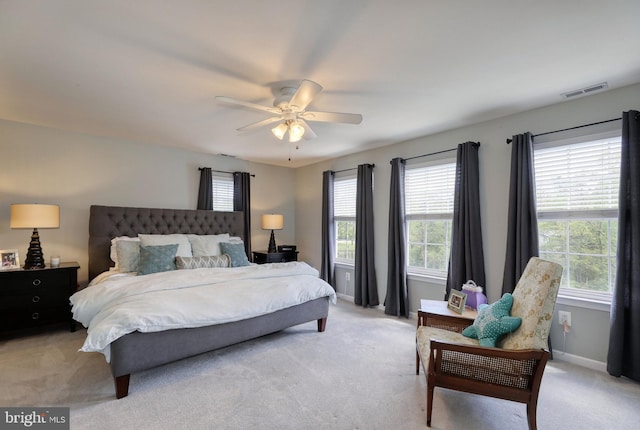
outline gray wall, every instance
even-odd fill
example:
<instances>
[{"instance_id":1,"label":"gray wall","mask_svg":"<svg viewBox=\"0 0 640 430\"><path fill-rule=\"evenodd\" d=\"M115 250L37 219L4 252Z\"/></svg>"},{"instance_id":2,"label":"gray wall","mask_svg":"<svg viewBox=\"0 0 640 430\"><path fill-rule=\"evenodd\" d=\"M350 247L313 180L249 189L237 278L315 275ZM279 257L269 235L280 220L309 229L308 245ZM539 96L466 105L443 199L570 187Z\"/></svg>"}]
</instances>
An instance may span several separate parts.
<instances>
[{"instance_id":1,"label":"gray wall","mask_svg":"<svg viewBox=\"0 0 640 430\"><path fill-rule=\"evenodd\" d=\"M504 140L515 134L529 131L535 134L620 117L622 111L640 108L640 85L635 85L478 124L412 140L311 165L296 170L296 236L303 258L318 268L321 261L321 245L319 240L321 229L321 172L328 169L337 170L353 168L362 163L375 163L374 215L376 252L375 258L379 297L382 303L386 294L388 211L390 172L390 160L395 157L410 157L452 148L465 141L480 141L480 181L481 209L488 295L490 302L500 298L505 254L510 158L511 149ZM595 310L560 299L558 309L572 311L572 331L564 339L559 324L554 323L552 329L552 343L556 351L566 348L566 354L601 363L606 361L609 330L609 314L606 306L593 306ZM410 278L409 289L411 308L417 311L420 299L442 299L444 288L443 283L423 281ZM340 266L337 270L338 292L347 295L353 295L353 278L347 283L345 273L348 269Z\"/></svg>"},{"instance_id":2,"label":"gray wall","mask_svg":"<svg viewBox=\"0 0 640 430\"><path fill-rule=\"evenodd\" d=\"M295 207L293 183L295 176L293 169L270 166L227 157L209 155L138 143L98 137L0 120L0 249L18 249L21 261L25 258L31 232L26 230L10 230L9 225L10 203L44 203L61 205L61 225L59 229L39 230L45 259L57 253L64 260L76 260L81 266L79 279L84 282L87 278L88 207L93 204L105 205L196 209L200 166L226 171L249 171L256 175L251 184L252 226L252 246L254 250L266 249L270 232L259 229L261 213L284 213L285 229L276 233L277 243L295 243Z\"/></svg>"}]
</instances>

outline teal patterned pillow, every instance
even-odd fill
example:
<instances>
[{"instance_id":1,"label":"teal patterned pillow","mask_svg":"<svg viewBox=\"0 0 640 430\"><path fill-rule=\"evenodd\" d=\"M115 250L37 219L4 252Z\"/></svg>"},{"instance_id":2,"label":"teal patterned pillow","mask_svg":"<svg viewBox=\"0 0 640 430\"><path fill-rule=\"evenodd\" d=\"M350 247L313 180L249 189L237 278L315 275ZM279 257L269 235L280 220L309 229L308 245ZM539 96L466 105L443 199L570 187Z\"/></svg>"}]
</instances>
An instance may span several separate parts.
<instances>
[{"instance_id":1,"label":"teal patterned pillow","mask_svg":"<svg viewBox=\"0 0 640 430\"><path fill-rule=\"evenodd\" d=\"M138 271L138 275L142 275L159 272L174 270L176 270L175 258L178 247L177 243L168 245L154 246L140 246L140 253Z\"/></svg>"},{"instance_id":2,"label":"teal patterned pillow","mask_svg":"<svg viewBox=\"0 0 640 430\"><path fill-rule=\"evenodd\" d=\"M243 243L235 243L221 242L220 245L222 254L226 254L229 255L231 262L231 267L239 267L246 266L250 265L245 250Z\"/></svg>"}]
</instances>

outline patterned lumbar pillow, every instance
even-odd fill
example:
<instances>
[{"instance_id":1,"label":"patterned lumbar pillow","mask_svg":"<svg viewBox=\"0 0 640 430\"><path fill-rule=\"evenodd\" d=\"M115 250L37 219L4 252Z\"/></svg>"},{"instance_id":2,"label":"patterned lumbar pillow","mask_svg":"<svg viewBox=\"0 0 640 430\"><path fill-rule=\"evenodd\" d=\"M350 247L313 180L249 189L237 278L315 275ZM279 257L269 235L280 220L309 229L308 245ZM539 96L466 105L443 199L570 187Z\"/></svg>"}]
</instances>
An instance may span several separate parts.
<instances>
[{"instance_id":1,"label":"patterned lumbar pillow","mask_svg":"<svg viewBox=\"0 0 640 430\"><path fill-rule=\"evenodd\" d=\"M176 265L177 269L187 269L210 268L226 268L230 267L230 257L226 254L213 256L185 257L176 257Z\"/></svg>"},{"instance_id":2,"label":"patterned lumbar pillow","mask_svg":"<svg viewBox=\"0 0 640 430\"><path fill-rule=\"evenodd\" d=\"M244 244L240 243L235 243L222 242L220 245L222 253L229 255L231 263L231 267L237 267L246 266L250 265L245 251Z\"/></svg>"},{"instance_id":3,"label":"patterned lumbar pillow","mask_svg":"<svg viewBox=\"0 0 640 430\"><path fill-rule=\"evenodd\" d=\"M174 270L176 269L175 259L178 246L177 244L169 244L171 245L149 246L141 245L138 270L138 275L142 275L159 272Z\"/></svg>"},{"instance_id":4,"label":"patterned lumbar pillow","mask_svg":"<svg viewBox=\"0 0 640 430\"><path fill-rule=\"evenodd\" d=\"M478 339L481 346L485 346L494 347L501 336L516 330L521 324L522 320L518 317L511 317L510 312L513 302L513 296L509 293L505 293L500 300L490 305L483 304L478 307L478 315L473 324L463 330L462 334L467 337Z\"/></svg>"}]
</instances>

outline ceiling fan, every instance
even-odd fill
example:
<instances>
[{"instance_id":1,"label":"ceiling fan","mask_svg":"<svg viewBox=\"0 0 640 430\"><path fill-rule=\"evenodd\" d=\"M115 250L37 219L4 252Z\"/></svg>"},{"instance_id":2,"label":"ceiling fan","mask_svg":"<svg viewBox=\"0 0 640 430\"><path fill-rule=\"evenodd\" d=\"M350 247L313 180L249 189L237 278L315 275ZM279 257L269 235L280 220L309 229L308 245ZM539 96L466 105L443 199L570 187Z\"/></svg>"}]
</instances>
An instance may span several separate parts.
<instances>
[{"instance_id":1,"label":"ceiling fan","mask_svg":"<svg viewBox=\"0 0 640 430\"><path fill-rule=\"evenodd\" d=\"M234 99L229 97L221 96L215 97L218 101L268 113L273 116L267 119L236 129L241 132L255 130L272 124L279 123L270 131L281 141L288 132L289 136L289 142L295 143L303 138L310 139L317 137L307 122L321 122L355 124L360 124L362 120L362 115L350 113L324 112L306 110L316 95L322 90L322 86L310 80L303 80L297 88L287 86L280 88L274 101L272 107Z\"/></svg>"}]
</instances>

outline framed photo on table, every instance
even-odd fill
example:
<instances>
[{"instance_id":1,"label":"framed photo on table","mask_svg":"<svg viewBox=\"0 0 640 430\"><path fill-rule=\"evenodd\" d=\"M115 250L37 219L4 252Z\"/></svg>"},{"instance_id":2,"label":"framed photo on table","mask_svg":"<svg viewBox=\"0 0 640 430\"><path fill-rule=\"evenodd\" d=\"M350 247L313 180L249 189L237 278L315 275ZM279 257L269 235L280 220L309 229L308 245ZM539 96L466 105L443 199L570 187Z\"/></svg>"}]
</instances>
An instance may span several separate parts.
<instances>
[{"instance_id":1,"label":"framed photo on table","mask_svg":"<svg viewBox=\"0 0 640 430\"><path fill-rule=\"evenodd\" d=\"M448 308L460 314L462 314L464 310L467 296L467 294L457 290L451 289L448 302Z\"/></svg>"},{"instance_id":2,"label":"framed photo on table","mask_svg":"<svg viewBox=\"0 0 640 430\"><path fill-rule=\"evenodd\" d=\"M0 270L16 269L20 268L20 265L18 251L17 249L10 249L6 250L0 250Z\"/></svg>"}]
</instances>

